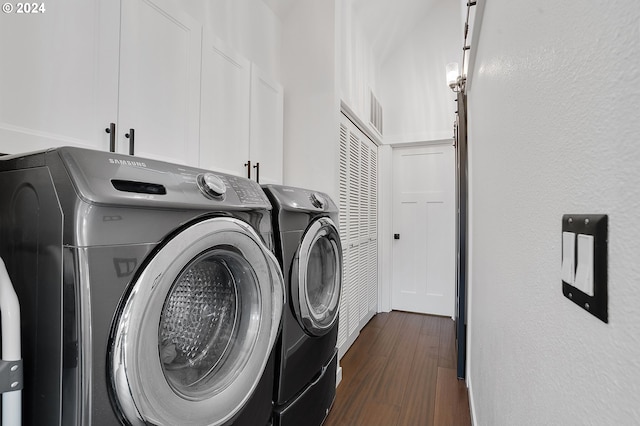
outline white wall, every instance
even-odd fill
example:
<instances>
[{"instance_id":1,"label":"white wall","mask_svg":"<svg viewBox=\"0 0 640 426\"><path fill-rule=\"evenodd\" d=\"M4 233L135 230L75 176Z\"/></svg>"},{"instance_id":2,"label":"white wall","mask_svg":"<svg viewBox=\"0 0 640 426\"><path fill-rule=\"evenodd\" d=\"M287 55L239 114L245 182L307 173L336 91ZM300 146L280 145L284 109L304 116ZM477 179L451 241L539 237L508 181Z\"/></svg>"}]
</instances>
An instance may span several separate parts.
<instances>
[{"instance_id":1,"label":"white wall","mask_svg":"<svg viewBox=\"0 0 640 426\"><path fill-rule=\"evenodd\" d=\"M340 67L339 79L340 95L342 102L348 105L352 112L358 116L369 132L376 134L374 129L370 124L370 92L371 90L380 102L381 98L379 90L379 78L381 58L377 57L373 49L370 37L363 28L362 19L353 8L352 0L341 0L340 21L341 21L339 47Z\"/></svg>"},{"instance_id":2,"label":"white wall","mask_svg":"<svg viewBox=\"0 0 640 426\"><path fill-rule=\"evenodd\" d=\"M338 151L339 131L339 102L337 82L336 25L336 1L297 0L283 21L283 50L282 81L285 88L284 111L285 118L284 135L284 184L311 188L328 193L334 200L338 200L339 193L338 180L339 155Z\"/></svg>"},{"instance_id":3,"label":"white wall","mask_svg":"<svg viewBox=\"0 0 640 426\"><path fill-rule=\"evenodd\" d=\"M177 0L181 7L204 25L204 28L210 31L223 41L231 48L254 63L262 70L277 81L282 81L281 62L282 36L282 24L276 14L263 1L255 0Z\"/></svg>"},{"instance_id":4,"label":"white wall","mask_svg":"<svg viewBox=\"0 0 640 426\"><path fill-rule=\"evenodd\" d=\"M461 62L462 54L462 32L460 24L460 3L451 1L439 1L434 3L426 21L415 28L393 54L389 55L381 65L380 78L381 99L384 109L384 143L429 141L452 138L455 113L455 96L446 84L445 67L448 62Z\"/></svg>"},{"instance_id":5,"label":"white wall","mask_svg":"<svg viewBox=\"0 0 640 426\"><path fill-rule=\"evenodd\" d=\"M637 216L640 211L640 119L640 1L624 0L578 5L574 2L493 0L486 2L469 101L469 138L472 185L472 290L470 326L470 380L476 425L627 425L640 423L640 227ZM609 324L605 324L570 302L561 293L561 216L566 213L605 213L609 215Z\"/></svg>"}]
</instances>

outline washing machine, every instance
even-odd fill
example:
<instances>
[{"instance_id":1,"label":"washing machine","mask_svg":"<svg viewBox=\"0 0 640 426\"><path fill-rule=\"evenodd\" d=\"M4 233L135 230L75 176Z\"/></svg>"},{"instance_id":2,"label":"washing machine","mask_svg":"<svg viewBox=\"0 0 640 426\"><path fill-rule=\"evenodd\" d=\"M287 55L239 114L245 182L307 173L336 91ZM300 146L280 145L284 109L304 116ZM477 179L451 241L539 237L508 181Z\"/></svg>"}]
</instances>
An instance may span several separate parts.
<instances>
[{"instance_id":1,"label":"washing machine","mask_svg":"<svg viewBox=\"0 0 640 426\"><path fill-rule=\"evenodd\" d=\"M0 162L0 250L21 303L24 368L23 425L246 425L265 425L271 422L275 351L284 303L284 280L274 253L269 201L256 183L246 179L163 162L98 151L67 147L3 158Z\"/></svg>"},{"instance_id":2,"label":"washing machine","mask_svg":"<svg viewBox=\"0 0 640 426\"><path fill-rule=\"evenodd\" d=\"M342 250L337 226L338 220L338 208L326 194L300 188L265 184L263 188L273 206L272 216L276 243L276 253L285 278L285 289L287 293L287 303L284 309L281 336L277 345L276 382L274 397L274 425L287 426L302 425L309 426L322 425L335 398L337 355L338 310L342 284Z\"/></svg>"}]
</instances>

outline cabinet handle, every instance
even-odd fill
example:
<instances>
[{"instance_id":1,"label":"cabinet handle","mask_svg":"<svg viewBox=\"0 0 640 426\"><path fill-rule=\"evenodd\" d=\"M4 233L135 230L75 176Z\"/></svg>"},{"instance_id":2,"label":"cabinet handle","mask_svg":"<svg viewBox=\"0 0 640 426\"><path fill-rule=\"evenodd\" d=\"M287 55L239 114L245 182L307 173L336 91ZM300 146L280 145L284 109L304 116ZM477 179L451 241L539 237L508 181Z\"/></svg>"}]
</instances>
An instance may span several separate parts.
<instances>
[{"instance_id":1,"label":"cabinet handle","mask_svg":"<svg viewBox=\"0 0 640 426\"><path fill-rule=\"evenodd\" d=\"M256 182L259 183L259 175L260 163L258 162L255 163L257 164L252 167L256 169Z\"/></svg>"},{"instance_id":2,"label":"cabinet handle","mask_svg":"<svg viewBox=\"0 0 640 426\"><path fill-rule=\"evenodd\" d=\"M111 152L115 152L116 146L116 127L115 123L110 123L108 128L105 129L105 132L109 134L109 141L110 139L109 146L109 151Z\"/></svg>"},{"instance_id":3,"label":"cabinet handle","mask_svg":"<svg viewBox=\"0 0 640 426\"><path fill-rule=\"evenodd\" d=\"M126 135L125 133L125 137L129 139L129 155L134 155L135 143L135 131L132 127Z\"/></svg>"},{"instance_id":4,"label":"cabinet handle","mask_svg":"<svg viewBox=\"0 0 640 426\"><path fill-rule=\"evenodd\" d=\"M249 159L244 165L246 168L247 166L247 178L250 179L251 177L251 162Z\"/></svg>"}]
</instances>

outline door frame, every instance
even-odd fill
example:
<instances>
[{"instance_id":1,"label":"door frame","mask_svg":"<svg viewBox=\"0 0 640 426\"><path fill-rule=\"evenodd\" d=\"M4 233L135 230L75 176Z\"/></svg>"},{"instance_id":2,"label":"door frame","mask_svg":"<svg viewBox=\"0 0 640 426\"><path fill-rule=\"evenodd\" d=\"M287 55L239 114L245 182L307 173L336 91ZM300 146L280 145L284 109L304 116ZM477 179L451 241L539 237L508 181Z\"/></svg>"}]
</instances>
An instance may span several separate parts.
<instances>
[{"instance_id":1,"label":"door frame","mask_svg":"<svg viewBox=\"0 0 640 426\"><path fill-rule=\"evenodd\" d=\"M467 275L468 253L468 157L467 130L467 98L464 90L457 93L457 109L454 135L455 137L456 171L457 225L456 235L457 257L456 296L455 324L456 332L457 377L464 380L466 373L466 350L467 328L467 291L468 282Z\"/></svg>"}]
</instances>

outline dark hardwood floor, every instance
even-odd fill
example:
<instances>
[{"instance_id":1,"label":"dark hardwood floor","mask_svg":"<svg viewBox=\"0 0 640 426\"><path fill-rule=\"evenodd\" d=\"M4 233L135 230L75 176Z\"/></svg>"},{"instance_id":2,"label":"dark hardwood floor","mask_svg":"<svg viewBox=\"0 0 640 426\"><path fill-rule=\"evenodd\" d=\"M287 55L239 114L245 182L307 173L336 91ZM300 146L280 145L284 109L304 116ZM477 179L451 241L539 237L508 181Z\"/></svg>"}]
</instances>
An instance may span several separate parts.
<instances>
[{"instance_id":1,"label":"dark hardwood floor","mask_svg":"<svg viewBox=\"0 0 640 426\"><path fill-rule=\"evenodd\" d=\"M376 315L365 327L356 341L340 362L343 369L343 379L337 390L336 400L324 426L423 426L467 426L471 424L467 392L464 382L457 380L455 366L455 337L454 322L448 318L393 311Z\"/></svg>"}]
</instances>

